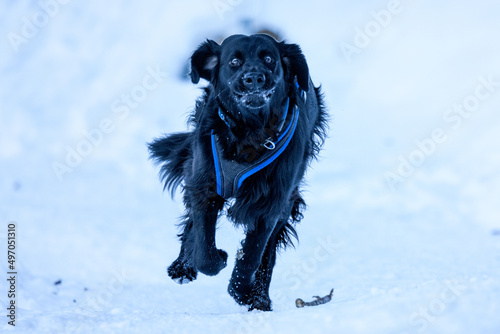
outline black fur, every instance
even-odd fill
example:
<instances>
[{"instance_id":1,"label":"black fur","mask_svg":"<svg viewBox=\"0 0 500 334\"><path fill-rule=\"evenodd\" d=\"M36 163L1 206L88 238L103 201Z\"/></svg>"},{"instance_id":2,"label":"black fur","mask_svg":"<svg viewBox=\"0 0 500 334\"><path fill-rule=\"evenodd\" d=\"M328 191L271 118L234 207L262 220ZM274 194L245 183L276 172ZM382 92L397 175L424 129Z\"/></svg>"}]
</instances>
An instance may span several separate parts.
<instances>
[{"instance_id":1,"label":"black fur","mask_svg":"<svg viewBox=\"0 0 500 334\"><path fill-rule=\"evenodd\" d=\"M191 56L191 80L197 84L201 77L209 82L190 117L193 131L172 134L149 143L151 158L161 166L160 175L165 187L173 193L181 183L186 211L181 227L181 250L179 256L168 269L169 276L182 284L194 280L199 272L209 275L216 275L226 266L227 252L216 248L215 240L216 220L228 200L217 195L215 168L211 147L211 132L216 133L222 147L224 158L246 163L263 153L262 143L270 136L274 141L279 134L278 119L288 96L291 107L298 106L300 113L295 133L285 151L268 166L246 179L235 194L227 213L228 220L244 227L246 235L236 261L228 291L237 302L251 309L271 310L269 288L278 248L286 248L297 235L293 225L300 221L305 204L299 189L310 160L316 157L325 138L326 118L320 88L313 87L305 57L297 45L278 42L266 35L232 35L220 45L207 39ZM306 100L301 98L300 91L295 88L296 82L306 95ZM218 115L219 106L224 114L225 122Z\"/></svg>"}]
</instances>

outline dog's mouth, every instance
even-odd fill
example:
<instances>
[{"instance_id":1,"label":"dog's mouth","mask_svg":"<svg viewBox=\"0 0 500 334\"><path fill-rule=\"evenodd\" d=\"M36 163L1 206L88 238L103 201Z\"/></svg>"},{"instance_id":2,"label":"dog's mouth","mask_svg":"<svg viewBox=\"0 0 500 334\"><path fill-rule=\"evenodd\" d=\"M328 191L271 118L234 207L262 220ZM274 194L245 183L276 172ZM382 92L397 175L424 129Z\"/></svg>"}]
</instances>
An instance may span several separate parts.
<instances>
[{"instance_id":1,"label":"dog's mouth","mask_svg":"<svg viewBox=\"0 0 500 334\"><path fill-rule=\"evenodd\" d=\"M233 91L233 95L237 103L241 106L250 109L259 109L267 105L268 105L275 90L275 88L271 88L273 89L251 92L247 92L241 93Z\"/></svg>"}]
</instances>

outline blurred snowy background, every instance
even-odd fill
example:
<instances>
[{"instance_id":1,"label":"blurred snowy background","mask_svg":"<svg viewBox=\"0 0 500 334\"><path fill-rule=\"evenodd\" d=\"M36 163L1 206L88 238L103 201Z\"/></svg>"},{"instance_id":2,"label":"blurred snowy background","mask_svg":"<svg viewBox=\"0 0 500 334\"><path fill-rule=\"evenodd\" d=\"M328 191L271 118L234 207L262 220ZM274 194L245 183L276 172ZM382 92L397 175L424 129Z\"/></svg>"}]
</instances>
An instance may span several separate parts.
<instances>
[{"instance_id":1,"label":"blurred snowy background","mask_svg":"<svg viewBox=\"0 0 500 334\"><path fill-rule=\"evenodd\" d=\"M500 57L500 1L413 1L405 0L325 1L203 0L193 1L94 1L42 0L38 1L5 1L0 4L0 253L7 254L6 235L8 222L17 222L18 287L16 328L7 324L7 259L2 257L0 282L1 330L22 333L448 333L500 333ZM179 250L176 224L182 209L179 193L173 201L163 192L145 145L159 134L186 129L186 119L204 83L194 87L186 77L190 53L207 37L218 41L233 33L251 33L268 30L303 48L315 85L322 85L331 119L330 135L320 159L308 173L306 197L309 207L298 229L300 242L279 257L271 287L273 313L251 312L235 304L226 291L236 249L243 234L222 218L217 243L230 254L229 266L216 277L202 276L189 285L177 286L164 272ZM295 309L294 299L326 294L335 287L333 302L315 308Z\"/></svg>"}]
</instances>

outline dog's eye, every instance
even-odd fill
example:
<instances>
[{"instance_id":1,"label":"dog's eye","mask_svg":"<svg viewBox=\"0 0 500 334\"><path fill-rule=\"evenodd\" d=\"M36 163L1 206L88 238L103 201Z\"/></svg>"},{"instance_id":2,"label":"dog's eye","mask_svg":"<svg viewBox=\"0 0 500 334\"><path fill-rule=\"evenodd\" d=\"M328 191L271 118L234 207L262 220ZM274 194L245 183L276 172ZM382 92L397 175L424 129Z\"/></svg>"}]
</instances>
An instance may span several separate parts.
<instances>
[{"instance_id":1,"label":"dog's eye","mask_svg":"<svg viewBox=\"0 0 500 334\"><path fill-rule=\"evenodd\" d=\"M265 56L264 59L265 63L270 64L275 60L273 58L269 56Z\"/></svg>"},{"instance_id":2,"label":"dog's eye","mask_svg":"<svg viewBox=\"0 0 500 334\"><path fill-rule=\"evenodd\" d=\"M241 65L241 60L237 58L233 58L230 62L230 65L234 67L237 67Z\"/></svg>"}]
</instances>

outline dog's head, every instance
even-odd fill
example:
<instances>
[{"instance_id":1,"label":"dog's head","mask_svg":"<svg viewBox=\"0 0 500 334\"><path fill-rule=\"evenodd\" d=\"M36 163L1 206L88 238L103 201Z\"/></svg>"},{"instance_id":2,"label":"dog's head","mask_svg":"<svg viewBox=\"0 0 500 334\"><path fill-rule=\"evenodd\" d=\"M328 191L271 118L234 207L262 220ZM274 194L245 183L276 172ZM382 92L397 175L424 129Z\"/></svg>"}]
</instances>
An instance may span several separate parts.
<instances>
[{"instance_id":1,"label":"dog's head","mask_svg":"<svg viewBox=\"0 0 500 334\"><path fill-rule=\"evenodd\" d=\"M298 45L278 42L268 35L258 34L250 36L234 35L226 38L220 45L214 41L208 40L202 44L193 54L191 58L191 78L193 83L198 83L201 77L212 84L220 104L234 121L254 119L260 123L268 121L273 110L281 110L294 85L296 80L302 90L308 91L309 76L307 63Z\"/></svg>"}]
</instances>

